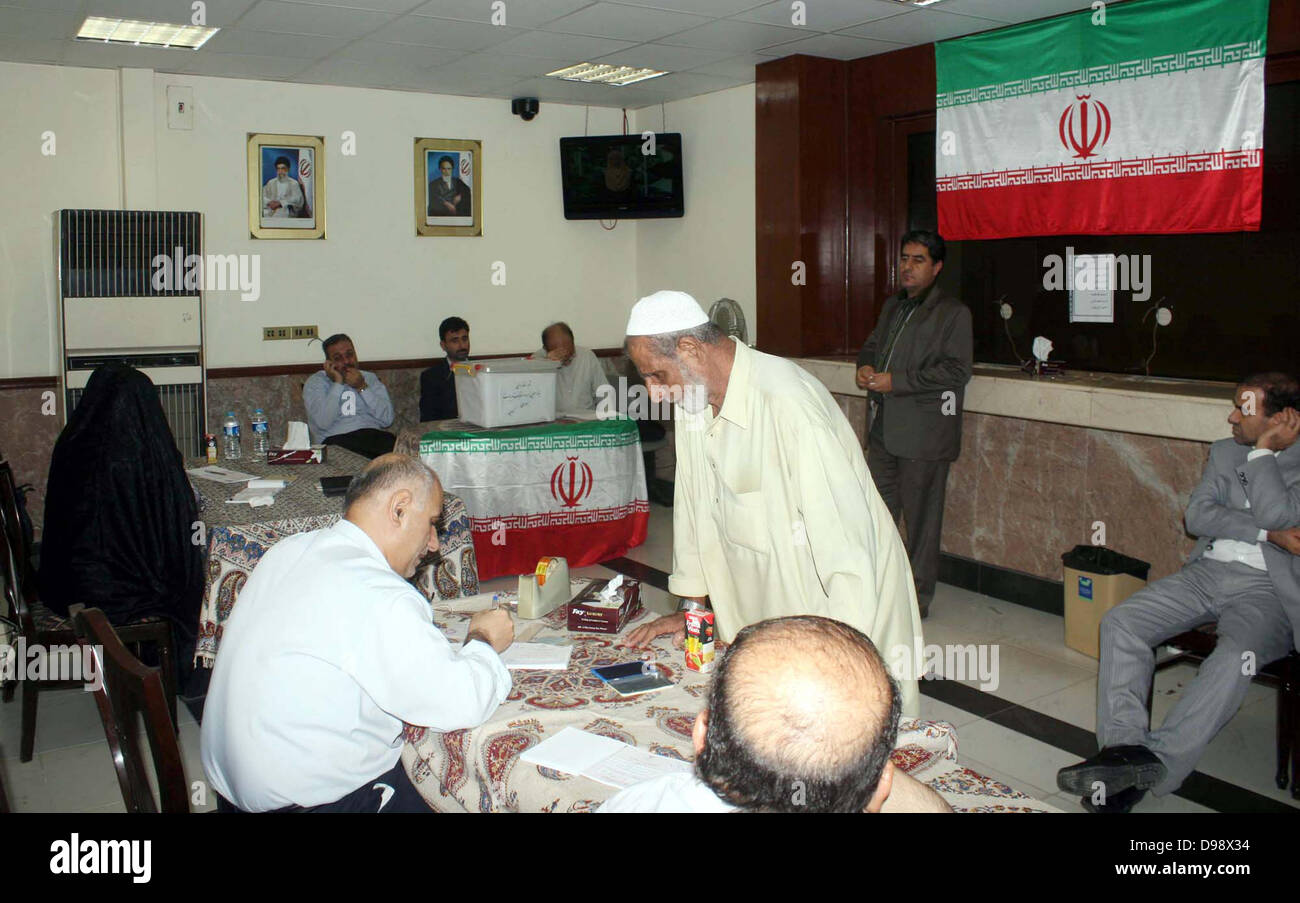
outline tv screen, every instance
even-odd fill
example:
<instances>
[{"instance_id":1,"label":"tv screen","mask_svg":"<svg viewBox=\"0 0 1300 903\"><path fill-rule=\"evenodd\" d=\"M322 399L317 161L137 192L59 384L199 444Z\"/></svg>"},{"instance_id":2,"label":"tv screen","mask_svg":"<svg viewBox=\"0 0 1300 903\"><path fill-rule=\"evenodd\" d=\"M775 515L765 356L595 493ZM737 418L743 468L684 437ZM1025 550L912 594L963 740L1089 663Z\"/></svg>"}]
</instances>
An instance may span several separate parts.
<instances>
[{"instance_id":1,"label":"tv screen","mask_svg":"<svg viewBox=\"0 0 1300 903\"><path fill-rule=\"evenodd\" d=\"M652 140L636 135L622 135L560 138L564 214L566 219L602 219L680 217L684 215L682 172L682 145L680 133L655 133Z\"/></svg>"}]
</instances>

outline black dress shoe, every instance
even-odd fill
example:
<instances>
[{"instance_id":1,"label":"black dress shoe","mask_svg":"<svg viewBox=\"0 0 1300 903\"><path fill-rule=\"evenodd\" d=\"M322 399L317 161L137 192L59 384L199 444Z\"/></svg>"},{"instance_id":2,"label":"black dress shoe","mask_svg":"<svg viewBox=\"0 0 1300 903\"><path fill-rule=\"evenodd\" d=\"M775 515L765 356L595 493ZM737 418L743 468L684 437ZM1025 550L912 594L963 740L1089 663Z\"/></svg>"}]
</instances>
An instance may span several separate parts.
<instances>
[{"instance_id":1,"label":"black dress shoe","mask_svg":"<svg viewBox=\"0 0 1300 903\"><path fill-rule=\"evenodd\" d=\"M1134 787L1130 787L1107 797L1104 803L1093 803L1091 794L1082 797L1081 804L1088 812L1101 814L1108 813L1128 814L1140 800L1145 797L1147 791Z\"/></svg>"},{"instance_id":2,"label":"black dress shoe","mask_svg":"<svg viewBox=\"0 0 1300 903\"><path fill-rule=\"evenodd\" d=\"M1073 766L1061 769L1057 776L1058 787L1064 791L1091 796L1098 781L1103 785L1110 798L1129 788L1145 790L1157 785L1166 776L1166 768L1154 752L1141 745L1125 745L1104 748L1095 755Z\"/></svg>"}]
</instances>

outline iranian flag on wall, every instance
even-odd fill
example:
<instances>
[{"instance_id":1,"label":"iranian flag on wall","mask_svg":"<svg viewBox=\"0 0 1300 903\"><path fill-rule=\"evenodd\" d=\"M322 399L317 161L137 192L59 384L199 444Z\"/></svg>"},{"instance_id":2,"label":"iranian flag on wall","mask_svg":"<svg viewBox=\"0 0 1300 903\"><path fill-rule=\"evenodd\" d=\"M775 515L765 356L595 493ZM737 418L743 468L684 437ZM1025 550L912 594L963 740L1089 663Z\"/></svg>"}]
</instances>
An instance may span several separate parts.
<instances>
[{"instance_id":1,"label":"iranian flag on wall","mask_svg":"<svg viewBox=\"0 0 1300 903\"><path fill-rule=\"evenodd\" d=\"M936 44L937 108L936 160L939 230L949 241L1036 235L1108 233L1177 233L1258 230L1261 206L1265 46L1269 0L1135 0Z\"/></svg>"}]
</instances>

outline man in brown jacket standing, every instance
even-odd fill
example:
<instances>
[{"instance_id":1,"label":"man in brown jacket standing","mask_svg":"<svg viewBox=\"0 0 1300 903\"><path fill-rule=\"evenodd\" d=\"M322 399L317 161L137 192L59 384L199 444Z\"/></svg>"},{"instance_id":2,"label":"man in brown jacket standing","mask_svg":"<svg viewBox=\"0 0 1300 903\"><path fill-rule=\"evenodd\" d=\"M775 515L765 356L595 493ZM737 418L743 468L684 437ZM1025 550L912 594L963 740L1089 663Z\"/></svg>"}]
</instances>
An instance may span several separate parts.
<instances>
[{"instance_id":1,"label":"man in brown jacket standing","mask_svg":"<svg viewBox=\"0 0 1300 903\"><path fill-rule=\"evenodd\" d=\"M936 584L948 464L960 455L963 394L972 372L973 342L970 310L959 300L944 293L935 283L943 267L946 248L943 238L934 232L916 230L903 235L899 273L902 291L888 299L874 330L858 355L857 385L869 392L871 413L868 443L868 466L877 487L896 522L905 516L907 544L921 615L926 617Z\"/></svg>"}]
</instances>

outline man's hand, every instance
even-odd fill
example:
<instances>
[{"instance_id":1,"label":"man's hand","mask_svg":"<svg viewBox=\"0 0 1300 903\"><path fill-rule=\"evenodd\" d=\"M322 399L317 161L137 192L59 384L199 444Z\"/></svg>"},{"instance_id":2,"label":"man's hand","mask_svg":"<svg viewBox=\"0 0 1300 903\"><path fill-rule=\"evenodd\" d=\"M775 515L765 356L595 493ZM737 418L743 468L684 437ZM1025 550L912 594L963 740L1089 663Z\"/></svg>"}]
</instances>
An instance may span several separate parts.
<instances>
[{"instance_id":1,"label":"man's hand","mask_svg":"<svg viewBox=\"0 0 1300 903\"><path fill-rule=\"evenodd\" d=\"M346 376L343 377L343 381L349 386L355 389L360 390L366 388L366 383L364 377L358 368L354 367L348 370Z\"/></svg>"},{"instance_id":2,"label":"man's hand","mask_svg":"<svg viewBox=\"0 0 1300 903\"><path fill-rule=\"evenodd\" d=\"M1266 449L1276 452L1284 450L1294 443L1300 434L1300 413L1292 408L1285 408L1269 418L1268 425L1255 444L1256 449Z\"/></svg>"},{"instance_id":3,"label":"man's hand","mask_svg":"<svg viewBox=\"0 0 1300 903\"><path fill-rule=\"evenodd\" d=\"M884 394L889 394L892 390L892 374L887 372L875 373L868 377L866 388L872 391Z\"/></svg>"},{"instance_id":4,"label":"man's hand","mask_svg":"<svg viewBox=\"0 0 1300 903\"><path fill-rule=\"evenodd\" d=\"M861 389L866 389L868 385L868 381L876 372L873 366L868 365L858 368L855 379L857 386Z\"/></svg>"},{"instance_id":5,"label":"man's hand","mask_svg":"<svg viewBox=\"0 0 1300 903\"><path fill-rule=\"evenodd\" d=\"M486 642L498 653L504 652L514 641L514 624L510 615L505 609L492 609L474 614L469 621L466 642L476 639Z\"/></svg>"},{"instance_id":6,"label":"man's hand","mask_svg":"<svg viewBox=\"0 0 1300 903\"><path fill-rule=\"evenodd\" d=\"M665 635L672 635L674 648L683 648L685 635L685 612L680 612L658 618L637 628L629 635L623 644L633 647L648 647L655 638Z\"/></svg>"},{"instance_id":7,"label":"man's hand","mask_svg":"<svg viewBox=\"0 0 1300 903\"><path fill-rule=\"evenodd\" d=\"M1282 530L1268 531L1267 540L1294 555L1300 555L1300 527L1295 527Z\"/></svg>"},{"instance_id":8,"label":"man's hand","mask_svg":"<svg viewBox=\"0 0 1300 903\"><path fill-rule=\"evenodd\" d=\"M562 363L567 363L567 359L563 348L557 347L547 352L546 359Z\"/></svg>"},{"instance_id":9,"label":"man's hand","mask_svg":"<svg viewBox=\"0 0 1300 903\"><path fill-rule=\"evenodd\" d=\"M456 211L455 205L451 202L442 199L441 203L446 209L448 214L454 214Z\"/></svg>"},{"instance_id":10,"label":"man's hand","mask_svg":"<svg viewBox=\"0 0 1300 903\"><path fill-rule=\"evenodd\" d=\"M331 380L335 383L339 383L343 382L343 375L332 361L327 360L324 364L324 370Z\"/></svg>"},{"instance_id":11,"label":"man's hand","mask_svg":"<svg viewBox=\"0 0 1300 903\"><path fill-rule=\"evenodd\" d=\"M267 204L268 208L272 210L277 210L282 208L281 202L273 200Z\"/></svg>"}]
</instances>

